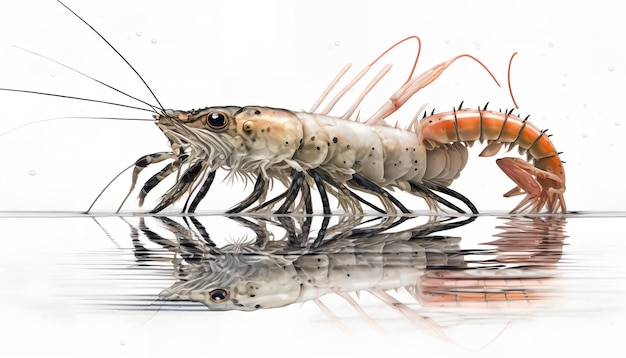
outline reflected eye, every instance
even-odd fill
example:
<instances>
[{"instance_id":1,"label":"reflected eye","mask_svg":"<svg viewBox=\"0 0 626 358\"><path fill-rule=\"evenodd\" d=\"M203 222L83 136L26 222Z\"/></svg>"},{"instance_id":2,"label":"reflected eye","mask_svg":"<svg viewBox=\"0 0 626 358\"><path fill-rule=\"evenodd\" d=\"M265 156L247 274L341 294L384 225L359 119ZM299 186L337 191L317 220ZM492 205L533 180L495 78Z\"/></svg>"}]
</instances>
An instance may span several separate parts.
<instances>
[{"instance_id":1,"label":"reflected eye","mask_svg":"<svg viewBox=\"0 0 626 358\"><path fill-rule=\"evenodd\" d=\"M212 112L207 115L206 123L209 127L210 129L215 130L219 130L224 129L228 126L229 120L228 118L224 113L215 111L217 112Z\"/></svg>"},{"instance_id":2,"label":"reflected eye","mask_svg":"<svg viewBox=\"0 0 626 358\"><path fill-rule=\"evenodd\" d=\"M212 290L209 294L211 301L218 303L223 301L227 299L229 295L229 294L228 290L220 288L218 289Z\"/></svg>"}]
</instances>

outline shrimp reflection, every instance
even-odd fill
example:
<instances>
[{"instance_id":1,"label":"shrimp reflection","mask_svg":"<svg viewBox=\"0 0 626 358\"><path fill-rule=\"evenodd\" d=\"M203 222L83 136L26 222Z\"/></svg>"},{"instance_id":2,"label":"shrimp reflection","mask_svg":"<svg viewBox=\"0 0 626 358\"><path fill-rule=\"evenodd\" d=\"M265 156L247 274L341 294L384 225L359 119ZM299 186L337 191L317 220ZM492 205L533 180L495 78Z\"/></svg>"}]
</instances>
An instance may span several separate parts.
<instances>
[{"instance_id":1,"label":"shrimp reflection","mask_svg":"<svg viewBox=\"0 0 626 358\"><path fill-rule=\"evenodd\" d=\"M429 267L423 276L421 303L427 305L456 305L462 303L479 303L491 306L525 302L542 299L552 294L549 282L555 276L556 264L561 259L564 240L566 236L564 228L567 219L557 216L542 217L510 217L503 225L495 227L502 231L494 235L497 239L483 243L481 246L491 246L493 249L468 250L463 253L468 267L462 269L447 267ZM487 259L482 257L488 255Z\"/></svg>"},{"instance_id":2,"label":"shrimp reflection","mask_svg":"<svg viewBox=\"0 0 626 358\"><path fill-rule=\"evenodd\" d=\"M139 218L139 224L130 226L137 262L171 261L176 282L161 292L160 297L165 300L201 302L211 310L239 310L248 311L279 307L312 300L330 314L319 298L332 292L346 299L363 315L362 309L350 293L366 291L410 318L409 308L388 292L403 288L416 302L426 306L442 306L475 303L491 305L530 301L540 299L550 294L550 286L545 283L555 275L555 264L561 259L565 219L560 217L533 218L513 217L500 227L495 240L487 241L475 248L461 248L461 237L439 235L435 233L470 224L476 217L446 218L409 218L405 217L359 218L336 218L338 223L325 227L323 233L309 236L312 221L281 217L274 219L235 217L230 218L254 233L251 239L219 245L209 236L210 227L194 217L172 218L165 217ZM285 233L277 239L268 226L281 228ZM148 249L146 243L156 244L158 248Z\"/></svg>"}]
</instances>

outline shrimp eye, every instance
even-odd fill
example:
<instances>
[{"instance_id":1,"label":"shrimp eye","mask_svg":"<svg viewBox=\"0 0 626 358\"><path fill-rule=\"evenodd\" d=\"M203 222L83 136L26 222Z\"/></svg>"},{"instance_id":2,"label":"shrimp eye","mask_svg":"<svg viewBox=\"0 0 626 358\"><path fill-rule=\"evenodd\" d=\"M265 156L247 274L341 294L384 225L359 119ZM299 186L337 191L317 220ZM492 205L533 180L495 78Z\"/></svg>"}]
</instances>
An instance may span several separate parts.
<instances>
[{"instance_id":1,"label":"shrimp eye","mask_svg":"<svg viewBox=\"0 0 626 358\"><path fill-rule=\"evenodd\" d=\"M227 299L229 295L229 293L227 289L218 288L213 290L209 293L210 300L217 303L221 302Z\"/></svg>"},{"instance_id":2,"label":"shrimp eye","mask_svg":"<svg viewBox=\"0 0 626 358\"><path fill-rule=\"evenodd\" d=\"M212 112L207 115L206 122L210 129L215 130L221 130L227 127L229 123L229 119L228 118L224 113L220 112Z\"/></svg>"}]
</instances>

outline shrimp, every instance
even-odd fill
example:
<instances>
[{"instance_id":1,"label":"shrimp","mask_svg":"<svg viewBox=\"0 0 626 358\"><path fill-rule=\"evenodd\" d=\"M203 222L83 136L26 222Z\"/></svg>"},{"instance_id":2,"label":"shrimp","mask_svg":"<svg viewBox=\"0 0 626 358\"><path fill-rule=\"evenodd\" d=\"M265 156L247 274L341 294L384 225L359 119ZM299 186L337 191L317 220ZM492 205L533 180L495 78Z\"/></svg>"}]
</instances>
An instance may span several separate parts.
<instances>
[{"instance_id":1,"label":"shrimp","mask_svg":"<svg viewBox=\"0 0 626 358\"><path fill-rule=\"evenodd\" d=\"M320 188L320 182L313 174L317 172L329 174L335 182L390 197L384 189L398 188L423 197L435 208L437 201L453 208L457 207L434 194L432 190L449 193L467 203L475 211L469 200L447 188L466 165L468 157L467 147L477 140L489 142L480 156L493 156L504 146L518 146L521 154L526 153L534 165L517 158L498 159L496 164L518 185L504 196L527 195L511 212L539 212L545 207L548 212L567 211L563 195L565 188L565 174L560 157L548 135L511 111L501 112L489 111L486 107L476 110L464 108L460 107L450 112L427 115L412 128L402 129L378 123L368 124L317 113L295 112L283 109L253 106L245 107L210 107L197 112L171 111L165 116L155 117L159 126L176 148L190 146L194 163L205 163L206 167L226 166L231 174L249 175L253 173L263 179L276 178L287 184L289 173L309 173ZM178 186L172 188L156 211L166 207L182 193L190 182L180 181ZM404 212L408 211L400 203L394 202ZM340 201L343 207L350 206Z\"/></svg>"},{"instance_id":2,"label":"shrimp","mask_svg":"<svg viewBox=\"0 0 626 358\"><path fill-rule=\"evenodd\" d=\"M348 69L344 67L309 112L258 106L215 106L191 110L165 109L144 80L126 59L99 33L77 14L59 1L65 7L103 39L139 77L157 101L156 105L128 96L148 106L158 127L169 141L170 150L145 155L134 162L130 189L117 211L119 212L139 181L139 176L146 167L167 161L163 168L143 183L138 195L140 207L151 191L165 179L175 175L177 180L166 192L151 212L160 212L187 196L182 212L194 212L213 184L218 169L226 170L229 181L237 178L255 182L253 192L227 212L234 213L241 212L258 203L251 211L269 210L278 203L283 202L274 213L300 212L313 213L310 186L316 186L326 215L331 213L328 194L336 198L340 207L347 212L361 212L364 204L379 212L396 213L410 213L409 209L391 194L392 190L408 192L424 199L430 207L437 210L442 205L460 213L466 212L437 193L443 194L461 201L474 213L479 213L469 199L448 187L458 178L468 159L468 148L475 140L489 142L481 156L493 156L504 146L510 148L517 146L532 162L516 158L497 159L497 164L517 185L504 196L526 195L511 212L565 212L565 174L559 155L548 135L511 111L499 112L459 107L451 112L426 114L419 122L416 116L406 129L388 125L385 120L419 91L433 82L452 64L462 58L472 59L484 68L498 85L497 81L488 68L473 56L466 54L456 56L414 76L421 49L421 40L416 36L411 36L396 43L368 65L333 98L324 110L317 110ZM419 43L413 67L406 81L375 114L363 122L357 121L354 114L362 101L391 68L387 65L369 84L345 114L337 116L330 113L339 100L388 52L400 44L413 39ZM273 181L280 181L287 189L277 197L266 200ZM374 194L385 207L380 208L359 196L355 191ZM3 89L11 91L33 93L118 105L110 102L23 90ZM124 93L83 73L87 77L119 92ZM90 211L108 184L89 207Z\"/></svg>"},{"instance_id":3,"label":"shrimp","mask_svg":"<svg viewBox=\"0 0 626 358\"><path fill-rule=\"evenodd\" d=\"M389 126L383 121L418 91L432 82L457 59L468 57L476 61L492 74L481 62L469 55L463 54L444 62L413 78L412 71L408 80L373 116L363 123L350 119L354 109L386 72L387 67L373 80L349 111L342 118L328 114L334 105L380 57L367 67L321 112L314 112L328 93L328 89L310 112L297 112L284 109L256 106L234 107L210 107L193 111L171 110L155 117L157 124L180 154L189 153L189 168L178 183L170 189L154 212L164 209L185 194L193 192L193 182L197 186L204 170L211 174L216 167L226 167L231 176L257 178L254 192L231 212L240 212L256 201L264 202L268 183L276 178L290 188L283 195L285 201L277 213L286 213L307 177L315 183L325 201L323 186L336 187L340 206L345 209L361 207L356 201L370 205L348 190L346 186L375 194L384 202L386 211L395 211L396 207L406 214L409 210L386 190L397 189L423 197L431 207L437 209L439 203L459 212L464 211L435 193L440 192L461 200L476 214L476 209L466 197L448 188L466 165L468 157L467 147L477 140L489 142L480 156L493 156L504 146L511 148L518 146L521 154L526 154L533 163L515 158L497 159L497 165L518 185L504 196L526 195L511 212L539 212L545 208L549 212L567 211L564 199L565 177L560 157L548 135L511 111L499 112L487 110L487 106L474 110L460 107L450 112L425 114L420 122L414 121L405 129ZM206 179L189 209L193 211L213 179ZM141 191L143 196L159 181L150 179ZM387 52L399 44L415 37L409 37L392 46ZM330 213L330 208L324 203L324 213ZM135 167L142 169L143 162Z\"/></svg>"}]
</instances>

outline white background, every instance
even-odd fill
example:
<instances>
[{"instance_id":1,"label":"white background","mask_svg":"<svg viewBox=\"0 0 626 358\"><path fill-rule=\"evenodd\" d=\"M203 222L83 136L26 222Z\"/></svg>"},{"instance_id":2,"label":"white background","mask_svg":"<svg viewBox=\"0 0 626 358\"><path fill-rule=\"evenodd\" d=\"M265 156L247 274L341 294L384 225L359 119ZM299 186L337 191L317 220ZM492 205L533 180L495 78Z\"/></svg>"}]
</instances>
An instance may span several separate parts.
<instances>
[{"instance_id":1,"label":"white background","mask_svg":"<svg viewBox=\"0 0 626 358\"><path fill-rule=\"evenodd\" d=\"M562 151L568 180L567 203L572 211L623 211L626 194L622 179L626 124L621 117L626 73L625 6L620 0L567 3L559 1L315 1L307 2L275 1L68 1L68 5L102 33L138 69L166 107L185 109L216 105L266 105L306 111L340 68L351 61L358 70L394 43L410 35L419 35L424 43L418 73L460 53L472 53L486 63L504 86L498 89L480 67L467 59L453 65L440 79L416 95L394 119L406 124L423 102L443 112L462 101L473 108L490 101L490 108L509 108L512 104L506 88L507 61L517 51L510 79L520 108L539 128L549 128L557 147ZM378 316L393 334L383 338L351 313L347 322L356 334L346 337L313 305L250 314L169 312L128 314L99 312L77 315L61 301L48 301L53 280L62 277L72 284L86 278L56 262L73 260L59 254L96 248L113 249L100 228L81 220L5 220L2 232L13 256L2 261L4 299L2 345L12 355L148 356L265 355L300 357L338 354L359 356L452 355L531 356L618 355L624 351L623 303L617 313L603 306L605 297L598 296L585 315L526 317L523 311L498 340L483 352L472 352L438 340L426 330L418 331L388 309ZM64 119L35 123L0 137L0 211L83 211L111 177L145 153L167 150L165 138L152 123L93 119ZM0 87L58 93L134 104L115 93L68 70L10 46L19 46L44 54L143 99L154 102L135 75L97 36L55 1L4 1L0 15ZM73 101L22 94L0 93L0 133L32 122L62 116L115 116L147 118L147 113ZM509 210L515 203L499 197L513 186L489 158L472 158L454 188L471 198L481 210ZM603 244L619 244L623 225L620 219L597 221L580 219L568 226L572 236L565 248L583 257L597 245L600 234ZM478 348L495 336L505 324L461 322L444 328L447 334L466 347ZM410 42L388 58L396 64L396 77L386 81L364 106L363 114L380 104L399 86L411 65L415 46ZM596 254L597 275L619 263L623 248L600 245ZM102 199L99 210L114 209L127 190L127 176ZM228 197L216 205L230 206L238 190L224 185L212 195ZM623 266L617 278L623 288Z\"/></svg>"},{"instance_id":2,"label":"white background","mask_svg":"<svg viewBox=\"0 0 626 358\"><path fill-rule=\"evenodd\" d=\"M68 1L68 5L101 32L140 72L166 107L186 109L217 105L265 105L307 111L333 76L348 62L354 63L353 74L396 42L410 35L420 35L423 44L418 73L463 52L479 57L499 79L503 88L498 88L475 62L465 59L451 66L436 82L416 95L392 120L406 125L420 106L429 102L428 110L448 111L462 100L473 108L490 101L490 108L510 108L512 104L506 88L507 63L513 52L519 52L512 65L511 82L521 113L539 127L549 129L566 165L568 209L586 211L623 211L626 198L622 174L625 123L621 117L625 78L625 10L622 1L587 2L568 5L555 1L492 2L488 1L388 1L350 2L230 1L226 2L170 1ZM61 119L33 124L0 137L0 210L55 211L83 211L112 177L142 155L167 149L164 137L152 123L94 119ZM46 55L140 98L155 102L136 76L96 35L55 1L4 1L0 22L0 87L25 89L135 104L87 78L11 46L19 46ZM108 116L149 118L150 113L33 95L0 93L0 134L27 123L62 116ZM471 198L481 211L508 211L516 201L500 197L514 185L495 165L493 158L476 158L478 148L453 188ZM362 118L383 102L407 76L415 51L415 43L407 43L382 61L395 63L392 77L384 81L362 107ZM95 209L107 212L115 208L128 189L128 175L116 182ZM235 196L239 191L220 183L222 190L213 190L213 195ZM237 200L216 200L227 208ZM410 204L417 209L426 207L417 199ZM215 202L201 210L220 210Z\"/></svg>"}]
</instances>

